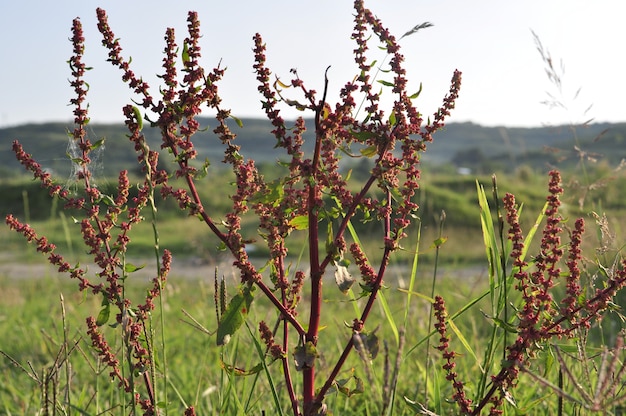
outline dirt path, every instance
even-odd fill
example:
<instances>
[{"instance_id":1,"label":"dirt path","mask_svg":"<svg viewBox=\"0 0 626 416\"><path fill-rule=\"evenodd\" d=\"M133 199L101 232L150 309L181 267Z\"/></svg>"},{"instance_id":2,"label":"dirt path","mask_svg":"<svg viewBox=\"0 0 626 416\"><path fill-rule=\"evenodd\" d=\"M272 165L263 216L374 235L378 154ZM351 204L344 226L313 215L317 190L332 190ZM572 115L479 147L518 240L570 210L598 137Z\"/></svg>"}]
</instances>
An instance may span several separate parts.
<instances>
[{"instance_id":1,"label":"dirt path","mask_svg":"<svg viewBox=\"0 0 626 416\"><path fill-rule=\"evenodd\" d=\"M0 277L15 279L38 278L62 276L63 277L68 276L65 274L58 273L57 268L49 264L42 259L30 260L16 260L13 256L7 255L0 255ZM187 259L174 258L172 262L172 268L170 272L170 277L192 279L208 279L213 280L215 272L215 267L217 266L220 274L230 275L236 272L229 261L223 261L218 264L214 263L209 264L198 259L191 258ZM137 266L146 266L139 270L133 273L133 275L141 278L152 279L155 274L154 259L134 259L129 262ZM94 264L81 264L81 268L86 268L89 270L88 274L96 273L98 267Z\"/></svg>"},{"instance_id":2,"label":"dirt path","mask_svg":"<svg viewBox=\"0 0 626 416\"><path fill-rule=\"evenodd\" d=\"M239 273L232 265L232 260L225 258L218 263L204 261L198 258L188 258L174 257L171 270L169 275L169 279L205 280L213 283L217 265L219 276L224 276L227 280L231 279L235 282L239 282ZM54 277L58 276L66 279L68 275L58 273L56 268L40 259L33 261L18 261L10 255L0 255L0 277L15 279ZM438 279L470 279L478 281L487 279L487 271L485 266L479 265L457 268L440 267L438 273ZM386 281L395 280L399 288L406 288L410 279L410 269L405 266L389 266ZM134 273L132 277L149 280L155 277L154 259L133 259L128 261L136 266L146 266ZM418 270L418 278L423 281L432 279L432 266L421 266ZM98 270L97 266L81 264L81 268L88 267L88 275L90 279ZM333 279L334 268L328 268L326 279ZM258 269L263 265L264 259L252 262ZM355 269L350 272L354 274L359 272Z\"/></svg>"}]
</instances>

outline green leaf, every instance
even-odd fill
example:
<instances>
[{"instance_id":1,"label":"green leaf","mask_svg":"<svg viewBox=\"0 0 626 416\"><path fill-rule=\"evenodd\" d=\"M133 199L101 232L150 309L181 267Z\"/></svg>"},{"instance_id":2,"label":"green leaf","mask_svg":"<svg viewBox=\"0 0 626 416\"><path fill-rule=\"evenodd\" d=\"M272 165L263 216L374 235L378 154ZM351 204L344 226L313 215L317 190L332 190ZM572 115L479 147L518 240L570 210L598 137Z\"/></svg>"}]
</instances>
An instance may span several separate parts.
<instances>
[{"instance_id":1,"label":"green leaf","mask_svg":"<svg viewBox=\"0 0 626 416\"><path fill-rule=\"evenodd\" d=\"M126 263L124 266L124 271L127 273L132 273L142 269L146 266L145 265L137 266L131 263Z\"/></svg>"},{"instance_id":2,"label":"green leaf","mask_svg":"<svg viewBox=\"0 0 626 416\"><path fill-rule=\"evenodd\" d=\"M246 286L233 297L221 317L217 331L217 339L216 341L218 346L226 345L230 340L231 336L241 327L245 320L249 311L250 306L253 300L252 287Z\"/></svg>"},{"instance_id":3,"label":"green leaf","mask_svg":"<svg viewBox=\"0 0 626 416\"><path fill-rule=\"evenodd\" d=\"M143 118L139 109L137 106L132 106L132 109L135 117L138 124L138 129L140 132L143 128Z\"/></svg>"},{"instance_id":4,"label":"green leaf","mask_svg":"<svg viewBox=\"0 0 626 416\"><path fill-rule=\"evenodd\" d=\"M96 320L96 324L97 326L101 326L105 325L108 321L110 316L110 304L107 302L103 301L102 309L100 311Z\"/></svg>"},{"instance_id":5,"label":"green leaf","mask_svg":"<svg viewBox=\"0 0 626 416\"><path fill-rule=\"evenodd\" d=\"M578 346L576 345L570 345L562 343L555 343L554 346L565 353L570 354L574 354L578 352L579 352ZM602 351L599 347L596 352L600 352ZM590 348L590 350L594 350L594 348Z\"/></svg>"},{"instance_id":6,"label":"green leaf","mask_svg":"<svg viewBox=\"0 0 626 416\"><path fill-rule=\"evenodd\" d=\"M354 389L352 390L352 394L360 394L364 393L365 388L364 387L364 382L359 378L355 376L354 378L355 378L356 385Z\"/></svg>"},{"instance_id":7,"label":"green leaf","mask_svg":"<svg viewBox=\"0 0 626 416\"><path fill-rule=\"evenodd\" d=\"M99 202L101 202L108 206L114 206L116 205L115 201L112 197L108 195L102 194L100 198L99 197Z\"/></svg>"},{"instance_id":8,"label":"green leaf","mask_svg":"<svg viewBox=\"0 0 626 416\"><path fill-rule=\"evenodd\" d=\"M399 345L400 340L399 336L399 332L396 323L385 296L383 291L379 291L379 300L390 327L394 335L395 340L397 345Z\"/></svg>"},{"instance_id":9,"label":"green leaf","mask_svg":"<svg viewBox=\"0 0 626 416\"><path fill-rule=\"evenodd\" d=\"M351 262L349 259L341 258L337 263L338 265L346 267L350 266Z\"/></svg>"},{"instance_id":10,"label":"green leaf","mask_svg":"<svg viewBox=\"0 0 626 416\"><path fill-rule=\"evenodd\" d=\"M188 63L190 60L189 52L188 48L188 44L185 40L183 47L182 56L182 60L184 64Z\"/></svg>"},{"instance_id":11,"label":"green leaf","mask_svg":"<svg viewBox=\"0 0 626 416\"><path fill-rule=\"evenodd\" d=\"M326 253L332 255L333 259L337 254L337 248L334 241L334 234L333 230L332 221L328 221L327 228L327 235L325 247L326 249Z\"/></svg>"},{"instance_id":12,"label":"green leaf","mask_svg":"<svg viewBox=\"0 0 626 416\"><path fill-rule=\"evenodd\" d=\"M479 363L479 360L474 351L471 347L469 343L457 326L454 322L454 321L450 319L446 322L449 326L457 336L465 348L472 356L477 363Z\"/></svg>"},{"instance_id":13,"label":"green leaf","mask_svg":"<svg viewBox=\"0 0 626 416\"><path fill-rule=\"evenodd\" d=\"M81 166L85 164L84 160L82 157L72 158L70 154L68 153L65 154L70 158L71 162L77 165Z\"/></svg>"},{"instance_id":14,"label":"green leaf","mask_svg":"<svg viewBox=\"0 0 626 416\"><path fill-rule=\"evenodd\" d=\"M405 401L405 403L409 406L411 410L417 414L427 414L428 409L425 408L422 404L417 402L417 401L412 400L405 396L402 397Z\"/></svg>"},{"instance_id":15,"label":"green leaf","mask_svg":"<svg viewBox=\"0 0 626 416\"><path fill-rule=\"evenodd\" d=\"M100 139L90 146L90 150L95 150L99 148L104 145L105 139L106 138L102 138Z\"/></svg>"},{"instance_id":16,"label":"green leaf","mask_svg":"<svg viewBox=\"0 0 626 416\"><path fill-rule=\"evenodd\" d=\"M230 119L231 118L235 121L238 126L238 127L243 128L243 122L238 118L232 115L230 115Z\"/></svg>"},{"instance_id":17,"label":"green leaf","mask_svg":"<svg viewBox=\"0 0 626 416\"><path fill-rule=\"evenodd\" d=\"M267 188L265 192L260 192L256 194L250 199L250 203L254 204L259 203L266 205L270 204L275 207L281 202L284 196L284 183L281 179L277 179L267 184Z\"/></svg>"},{"instance_id":18,"label":"green leaf","mask_svg":"<svg viewBox=\"0 0 626 416\"><path fill-rule=\"evenodd\" d=\"M261 345L258 338L248 322L246 322L246 328L250 336L254 343L257 354L261 361L260 364L265 373L267 382L269 386L275 406L275 410L274 414L278 416L283 416L285 415L282 409L282 402L277 391L278 387L275 382L271 373L268 368L268 363L265 362L266 356L265 345Z\"/></svg>"},{"instance_id":19,"label":"green leaf","mask_svg":"<svg viewBox=\"0 0 626 416\"><path fill-rule=\"evenodd\" d=\"M360 149L360 153L364 156L370 158L376 155L378 151L378 147L375 145L373 145L366 148Z\"/></svg>"},{"instance_id":20,"label":"green leaf","mask_svg":"<svg viewBox=\"0 0 626 416\"><path fill-rule=\"evenodd\" d=\"M554 365L556 362L554 354L554 347L558 348L558 346L554 345L555 346L551 346L545 351L547 352L545 355L543 369L544 367L543 376L544 377L549 377L549 375L554 368Z\"/></svg>"},{"instance_id":21,"label":"green leaf","mask_svg":"<svg viewBox=\"0 0 626 416\"><path fill-rule=\"evenodd\" d=\"M442 237L435 239L431 246L431 248L438 248L442 246L447 240L447 237Z\"/></svg>"},{"instance_id":22,"label":"green leaf","mask_svg":"<svg viewBox=\"0 0 626 416\"><path fill-rule=\"evenodd\" d=\"M362 291L360 295L360 297L368 296L368 295L372 293L373 289L373 288L372 284L367 284L359 283L360 288L361 286Z\"/></svg>"},{"instance_id":23,"label":"green leaf","mask_svg":"<svg viewBox=\"0 0 626 416\"><path fill-rule=\"evenodd\" d=\"M308 228L308 215L302 215L294 217L290 220L288 224L292 227L297 230L304 230Z\"/></svg>"},{"instance_id":24,"label":"green leaf","mask_svg":"<svg viewBox=\"0 0 626 416\"><path fill-rule=\"evenodd\" d=\"M364 384L362 380L353 374L350 378L336 380L334 384L338 391L348 397L350 397L355 394L360 394L364 392ZM355 382L355 387L351 389L348 386L348 384L353 378Z\"/></svg>"},{"instance_id":25,"label":"green leaf","mask_svg":"<svg viewBox=\"0 0 626 416\"><path fill-rule=\"evenodd\" d=\"M507 332L512 333L516 333L518 332L518 328L516 326L506 322L499 318L495 317L491 317L485 313L483 311L483 315L487 318L492 320L496 326L502 329Z\"/></svg>"},{"instance_id":26,"label":"green leaf","mask_svg":"<svg viewBox=\"0 0 626 416\"><path fill-rule=\"evenodd\" d=\"M395 125L397 121L395 112L392 111L389 117L389 122L391 126L395 126Z\"/></svg>"},{"instance_id":27,"label":"green leaf","mask_svg":"<svg viewBox=\"0 0 626 416\"><path fill-rule=\"evenodd\" d=\"M350 130L350 134L354 137L360 142L364 142L369 139L376 136L377 135L373 132L369 131L363 131L357 132L353 130Z\"/></svg>"},{"instance_id":28,"label":"green leaf","mask_svg":"<svg viewBox=\"0 0 626 416\"><path fill-rule=\"evenodd\" d=\"M393 83L388 81L382 80L378 80L377 82L381 84L389 87L393 87L394 85Z\"/></svg>"},{"instance_id":29,"label":"green leaf","mask_svg":"<svg viewBox=\"0 0 626 416\"><path fill-rule=\"evenodd\" d=\"M286 84L282 82L279 78L276 78L275 84L273 85L279 85L281 87L286 89L291 88L291 85Z\"/></svg>"},{"instance_id":30,"label":"green leaf","mask_svg":"<svg viewBox=\"0 0 626 416\"><path fill-rule=\"evenodd\" d=\"M408 98L412 100L418 98L422 91L422 83L420 83L420 86L418 91Z\"/></svg>"},{"instance_id":31,"label":"green leaf","mask_svg":"<svg viewBox=\"0 0 626 416\"><path fill-rule=\"evenodd\" d=\"M195 178L200 179L201 179L207 176L209 167L211 163L210 162L208 158L205 158L205 160L202 165L198 170L195 175Z\"/></svg>"},{"instance_id":32,"label":"green leaf","mask_svg":"<svg viewBox=\"0 0 626 416\"><path fill-rule=\"evenodd\" d=\"M278 206L282 200L284 196L284 184L282 180L276 180L269 183L268 186L270 189L269 195L268 193L266 197L267 202L271 202L274 207Z\"/></svg>"},{"instance_id":33,"label":"green leaf","mask_svg":"<svg viewBox=\"0 0 626 416\"><path fill-rule=\"evenodd\" d=\"M232 365L226 364L220 357L220 364L223 370L225 370L228 374L236 376L247 376L256 374L260 372L264 368L263 363L259 363L250 369L244 369L236 367Z\"/></svg>"}]
</instances>

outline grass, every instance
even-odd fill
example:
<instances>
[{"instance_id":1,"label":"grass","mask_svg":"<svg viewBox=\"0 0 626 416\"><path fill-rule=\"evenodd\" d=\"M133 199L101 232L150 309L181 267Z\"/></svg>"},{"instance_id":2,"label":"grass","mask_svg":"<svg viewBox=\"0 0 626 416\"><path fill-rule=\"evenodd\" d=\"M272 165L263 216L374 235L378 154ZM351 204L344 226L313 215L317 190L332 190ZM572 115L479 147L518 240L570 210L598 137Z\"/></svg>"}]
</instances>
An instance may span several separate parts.
<instances>
[{"instance_id":1,"label":"grass","mask_svg":"<svg viewBox=\"0 0 626 416\"><path fill-rule=\"evenodd\" d=\"M490 371L482 371L500 360L503 345L512 340L492 318L503 312L503 302L515 304L518 299L502 292L503 270L489 278L483 234L474 227L447 220L420 227L419 267L411 271L411 262L416 259L416 251L405 247L417 246L418 233L412 229L401 253L393 261L386 287L368 326L371 339L378 340L378 355L372 359L355 353L350 357L325 403L338 414L416 414L418 403L426 403L439 414L455 414L457 408L447 400L453 394L434 347L438 341L429 327L431 286L444 295L450 315L455 317L451 344L458 353L457 366L459 374L474 376L466 381L469 392L476 394L486 388ZM278 414L291 406L281 389L282 375L279 365L263 358L253 323L263 320L271 325L277 317L262 295L257 297L248 318L248 330L239 331L229 345L218 350L214 337L191 325L187 313L210 332L217 328L211 267L198 266L197 274L186 271L177 275L177 262L193 256L215 264L219 259L212 255L216 243L206 239L206 233L197 226L197 219L173 216L162 210L158 213L168 219L160 222L161 246L174 248L175 265L164 292L164 305L152 314L152 336L160 337L159 320L166 322L167 378L156 381L165 384L170 414L180 414L191 404L199 414ZM2 244L14 253L8 261L24 265L18 274L0 276L0 349L5 355L0 365L3 379L11 381L0 388L0 414L28 414L41 410L42 395L57 396L58 408L97 415L124 401L117 385L109 380L108 368L96 358L84 325L85 316L97 316L102 307L100 298L78 293L76 283L45 268L33 267L43 261L31 247L15 252L24 242L14 233L2 233ZM319 343L318 377L329 373L333 363L326 359L340 354L351 332L346 325L363 306L362 300L352 301L333 287L332 276L327 276ZM517 410L558 409L559 395L536 378L552 374L560 350L567 352L564 359L576 364L576 341L555 344L539 352L531 377L520 379ZM612 345L621 326L618 310L607 315L601 327L593 328L585 350L599 369L602 345ZM454 195L453 200L464 207L452 212L466 212L471 221L481 221L475 181L473 197L465 189L466 184L450 181L445 193L427 182L425 195ZM55 216L31 224L69 251L67 235L77 237L71 222ZM154 250L151 226L142 224L134 235L131 255L138 264ZM144 271L132 275L127 288L129 298L139 303L150 275ZM526 230L537 219L537 201L531 198L524 208ZM618 253L619 248L606 246L600 260L606 265ZM607 242L600 230L596 240L589 231L586 245L591 248ZM500 250L496 230L487 230L492 250ZM366 228L358 232L368 251L375 252L377 247L368 246ZM234 290L236 279L224 268L230 292ZM480 199L483 209L494 199L488 191ZM574 380L565 380L564 390L575 391ZM81 242L73 239L71 246L79 254ZM390 386L392 368L396 369L398 379ZM582 406L572 399L570 410L575 411ZM122 341L118 338L113 348L122 349ZM499 193L511 185L505 179ZM485 223L493 223L495 218L484 217ZM290 252L297 256L299 246L295 246ZM440 179L437 185L444 189L445 180ZM298 310L308 310L304 300ZM115 415L121 410L117 408L109 410ZM619 210L608 214L617 218ZM578 393L580 404L586 400ZM579 364L575 371L585 371Z\"/></svg>"},{"instance_id":2,"label":"grass","mask_svg":"<svg viewBox=\"0 0 626 416\"><path fill-rule=\"evenodd\" d=\"M60 403L68 404L79 414L119 413L119 409L109 409L112 403L120 403L118 386L110 382L107 369L97 358L85 333L84 318L89 315L97 315L101 308L99 299L77 293L76 283L51 273L44 276L0 277L3 290L0 294L0 348L6 356L0 362L0 371L4 380L12 380L0 389L0 414L33 414L41 408L41 393L46 385L50 396L54 390ZM256 328L238 332L228 346L218 350L214 337L194 327L183 309L206 329L214 331L217 325L213 300L213 281L209 276L176 276L175 268L165 288L163 309L154 313L153 320L158 321L162 312L167 325L169 413L180 415L189 404L200 414L278 414L277 406L271 398L275 392L280 409L289 409L286 395L281 390L281 373L278 364L269 364L257 373L245 376L240 374L255 368L262 361L254 350ZM428 352L427 342L430 305L423 292L431 286L432 272L420 267L413 283L416 292L422 292L421 296L413 295L407 307L409 269L398 266L384 292L385 304L379 303L368 328L376 328L379 352L371 361L354 353L337 379L344 390L355 394L361 381L366 393L349 397L336 391L328 396L327 403L337 414L357 415L380 414L384 400L383 386L389 377L384 362L395 363L398 344L390 319L403 329L404 350L400 356L398 378L392 415L415 415L414 401L428 403L441 414L457 414L455 405L441 399L451 396L450 386L437 363L437 352ZM451 342L458 354L458 373L479 376L494 325L490 318L489 279L485 273L460 277L456 270L440 269L436 281L436 293L446 293L447 305L451 313L462 312L454 321L459 334L465 334L464 340L454 336ZM352 301L333 287L334 282L327 280L324 303L324 317L318 350L324 352L319 358L319 374L326 374L330 369L326 357L340 353L351 331L344 325L354 316ZM527 378L522 378L516 395L518 411L525 412L542 408L552 414L558 403L557 393ZM248 322L275 321L275 313L260 295L250 311ZM539 353L534 374L541 374L555 364L554 352L549 349ZM131 299L140 297L146 278L138 275L135 283L129 282L127 295ZM477 379L466 381L472 392L479 387ZM426 369L424 357L429 353L434 363ZM589 342L588 354L601 351ZM575 351L566 343L561 343L563 351ZM442 248L441 257L445 262L446 250ZM356 308L362 308L362 301L356 301ZM430 397L424 398L425 388Z\"/></svg>"},{"instance_id":3,"label":"grass","mask_svg":"<svg viewBox=\"0 0 626 416\"><path fill-rule=\"evenodd\" d=\"M0 283L3 288L0 298L0 337L3 341L0 348L6 355L0 365L3 379L12 381L2 387L0 412L4 414L29 414L40 407L39 384L31 375L42 379L44 371L57 374L49 384L57 389L57 394L63 394L66 386L64 353L66 344L71 365L70 403L88 414L96 414L115 401L117 386L111 384L106 370L93 354L85 331L84 318L88 315L97 315L102 306L97 298L77 294L75 282L52 275L44 276L24 276L18 279L3 276ZM266 377L257 374L245 377L237 375L237 370L222 372L221 362L241 370L253 368L260 360L257 354L251 353L251 335L242 330L222 353L216 346L214 338L184 323L190 321L182 311L186 311L210 331L216 328L212 283L209 279L172 276L166 287L164 311L165 318L168 323L167 337L171 406L171 414L180 414L186 405L193 404L199 414L247 414L264 412L276 414L269 399L271 390ZM328 289L324 305L327 314L319 349L330 355L340 352L350 332L343 324L352 318L350 301L336 290ZM406 345L415 345L425 334L428 303L414 296L407 320ZM353 396L350 400L335 392L328 404L342 414L375 414L380 398L372 401L370 396ZM399 382L399 393L413 398L418 388L414 375L419 369L421 359L417 351L406 358ZM375 370L381 365L367 366L355 356L339 378L354 381L356 377L369 384L365 370L369 368L372 383L381 385L383 375ZM460 280L452 275L444 280L460 304L478 290L473 279ZM379 308L371 327L377 326L381 352L386 344L392 349L396 342L386 322L385 311ZM385 294L390 311L398 322L403 322L406 294L389 288ZM250 322L276 319L260 296L251 310ZM269 365L268 370L275 382L281 379L279 365ZM323 355L320 359L320 374L330 371ZM139 296L141 291L139 282L135 294L131 283L129 298ZM279 394L283 408L287 409L286 396ZM410 414L409 408L405 408L395 414ZM385 358L382 353L375 359L379 361ZM367 385L368 391L374 386Z\"/></svg>"},{"instance_id":4,"label":"grass","mask_svg":"<svg viewBox=\"0 0 626 416\"><path fill-rule=\"evenodd\" d=\"M92 353L84 331L83 319L86 314L97 314L100 308L99 302L71 294L76 292L72 284L49 277L19 281L3 278L3 288L0 329L3 350L11 359L3 359L0 369L4 380L12 380L2 387L1 409L3 414L29 414L40 408L40 383L12 364L12 360L43 378L45 373L59 373L49 384L65 395L63 345L77 345L70 353L72 377L68 403L90 414L98 414L111 403L117 403L118 387L111 383L106 370ZM270 379L261 375L239 376L238 371L254 368L259 362L258 355L250 353L251 340L244 330L221 353L212 337L181 322L190 320L181 312L183 308L209 329L216 329L210 286L204 280L173 279L168 283L164 315L169 324L167 338L171 404L167 407L172 414L181 414L186 405L194 405L199 414L258 414L262 411L277 415L270 400L271 388L267 380L280 380L280 369L275 365L269 365ZM402 397L425 401L422 395L425 346L422 342L427 331L428 303L416 297L410 308L405 342L410 352L402 357L394 414L413 414L411 407L403 402ZM349 397L336 393L329 396L328 405L341 414L379 414L381 404L380 389L385 375L381 371L384 356L381 352L372 365L365 363L354 356L337 379L353 383L362 380L367 394ZM480 374L479 363L468 351L483 357L491 325L488 319L475 307L456 322L460 333L473 335L467 337L469 350L455 341L462 357L459 361L459 371L465 374ZM349 333L343 323L351 318L344 299L327 299L324 309L332 319L323 323L324 328L318 349L332 355L339 352ZM448 294L448 305L452 311L459 310L485 288L486 282L475 284L451 276L439 282L439 290ZM556 395L548 390L539 388L531 383L520 386L520 408L537 406L536 400L549 408L556 404ZM382 347L388 345L393 362L397 345L386 321L385 313L381 308L371 323L379 328L377 334ZM432 366L427 390L433 394L431 401L450 395L448 385L437 366ZM405 293L389 290L385 294L393 316L399 322L404 313ZM251 322L265 317L263 303L260 299L252 311ZM455 405L438 402L439 414L455 414ZM319 360L321 374L329 370L324 355ZM231 365L239 370L222 371L221 363ZM281 408L287 409L286 396L280 395ZM63 306L66 312L65 322L61 318ZM486 308L484 299L478 305ZM60 299L62 293L65 300L62 306ZM538 364L547 363L545 356ZM416 282L420 287L428 282Z\"/></svg>"}]
</instances>

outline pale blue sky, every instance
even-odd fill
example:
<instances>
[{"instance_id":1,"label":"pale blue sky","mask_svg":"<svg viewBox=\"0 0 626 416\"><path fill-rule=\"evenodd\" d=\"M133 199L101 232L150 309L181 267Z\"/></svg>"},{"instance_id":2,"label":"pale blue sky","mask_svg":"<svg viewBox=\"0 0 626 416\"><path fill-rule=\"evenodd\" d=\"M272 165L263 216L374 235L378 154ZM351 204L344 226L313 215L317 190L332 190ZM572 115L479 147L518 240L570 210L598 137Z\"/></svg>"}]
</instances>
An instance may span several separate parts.
<instances>
[{"instance_id":1,"label":"pale blue sky","mask_svg":"<svg viewBox=\"0 0 626 416\"><path fill-rule=\"evenodd\" d=\"M90 114L94 122L122 121L121 108L133 96L121 82L119 71L109 65L96 28L95 8L101 6L107 10L111 27L121 40L125 57L133 56L132 68L155 88L158 84L155 74L160 71L165 27L176 27L180 45L186 33L187 10L198 10L202 24L204 64L211 69L220 59L228 69L221 87L225 104L239 117L262 115L253 70L252 35L260 31L267 44L268 64L276 75L289 80L289 68L296 68L308 87L322 90L324 69L330 64L330 102L336 99L336 91L356 74L351 58L352 1L344 0L291 1L216 1L212 0L144 1L112 0L104 2L59 0L53 1L21 0L1 3L0 8L0 127L30 122L71 120L68 58L71 54L70 33L72 18L80 16L84 25L86 40L86 64L95 68L85 77L90 86ZM623 45L626 40L626 4L621 0L536 0L514 1L490 0L372 0L365 3L398 37L418 23L429 21L436 25L402 41L411 90L417 90L421 81L425 86L417 104L422 113L431 115L446 92L454 68L463 70L463 84L459 101L450 121L471 121L486 125L531 126L577 122L593 117L598 121L626 121L624 70L626 62ZM551 110L540 104L550 87L530 33L533 29L558 62L561 58L565 66L564 86L569 112ZM376 49L370 57L381 61L385 55ZM580 86L582 90L577 100L570 100ZM586 116L581 113L592 103L592 107Z\"/></svg>"}]
</instances>

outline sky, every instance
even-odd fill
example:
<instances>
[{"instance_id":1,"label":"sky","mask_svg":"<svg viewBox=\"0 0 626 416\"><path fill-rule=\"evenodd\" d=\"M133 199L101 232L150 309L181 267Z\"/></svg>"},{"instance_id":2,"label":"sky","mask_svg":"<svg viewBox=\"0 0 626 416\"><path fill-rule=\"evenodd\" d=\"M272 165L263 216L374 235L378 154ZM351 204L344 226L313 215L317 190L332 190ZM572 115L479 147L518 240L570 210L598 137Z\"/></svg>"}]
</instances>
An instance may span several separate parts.
<instances>
[{"instance_id":1,"label":"sky","mask_svg":"<svg viewBox=\"0 0 626 416\"><path fill-rule=\"evenodd\" d=\"M85 75L90 87L88 98L91 122L123 122L121 110L134 96L121 79L120 70L109 65L97 28L95 9L100 6L107 11L111 28L120 40L124 57L132 57L132 69L153 87L153 95L157 97L166 27L175 27L179 46L186 35L186 19L188 10L198 11L201 24L203 64L209 70L220 63L228 69L220 85L224 105L237 117L263 116L253 68L253 34L260 33L267 45L267 64L275 76L289 81L291 68L295 68L307 87L322 92L325 69L330 65L328 102L335 103L339 89L357 74L352 58L353 3L347 0L294 1L290 0L247 0L231 1L157 0L149 1L109 0L101 3L85 0L21 1L3 1L0 8L0 128L31 122L68 121L73 118L68 103L72 96L67 62L72 52L70 41L72 20L80 16L86 37L85 64L94 68ZM424 86L416 104L422 115L433 114L448 90L453 71L458 68L464 74L459 100L449 122L471 122L488 126L525 127L581 123L593 118L595 122L625 122L626 118L624 73L626 62L623 45L626 40L626 3L621 0L536 0L514 1L490 0L366 0L365 4L398 38L417 24L430 21L433 26L401 40L410 93ZM532 32L536 33L561 73L562 89L560 94L548 78ZM551 108L543 103L550 92L566 108ZM369 59L385 63L385 53L373 46ZM282 113L285 118L293 118L302 114L287 107Z\"/></svg>"}]
</instances>

